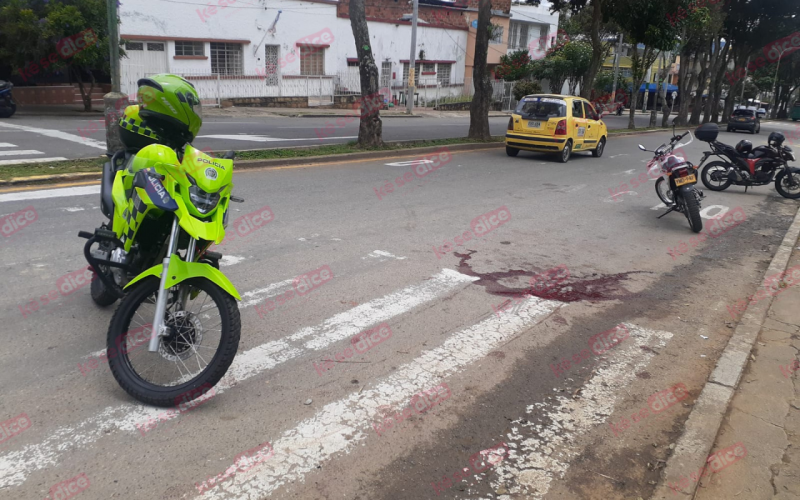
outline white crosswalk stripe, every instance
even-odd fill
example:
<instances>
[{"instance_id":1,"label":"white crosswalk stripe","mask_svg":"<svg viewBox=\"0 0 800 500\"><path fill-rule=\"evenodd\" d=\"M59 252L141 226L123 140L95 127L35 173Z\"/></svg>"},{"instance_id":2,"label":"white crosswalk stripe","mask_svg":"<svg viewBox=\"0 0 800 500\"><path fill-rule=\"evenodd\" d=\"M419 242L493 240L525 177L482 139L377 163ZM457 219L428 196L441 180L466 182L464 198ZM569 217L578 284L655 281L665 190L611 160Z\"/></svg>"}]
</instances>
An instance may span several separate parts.
<instances>
[{"instance_id":1,"label":"white crosswalk stripe","mask_svg":"<svg viewBox=\"0 0 800 500\"><path fill-rule=\"evenodd\" d=\"M36 150L11 150L9 151L0 151L0 156L12 156L33 155L37 155L44 154L43 152Z\"/></svg>"},{"instance_id":2,"label":"white crosswalk stripe","mask_svg":"<svg viewBox=\"0 0 800 500\"><path fill-rule=\"evenodd\" d=\"M23 164L44 163L48 162L63 161L68 159L65 157L47 157L49 158L29 159L1 160L0 161L0 165L12 165Z\"/></svg>"},{"instance_id":3,"label":"white crosswalk stripe","mask_svg":"<svg viewBox=\"0 0 800 500\"><path fill-rule=\"evenodd\" d=\"M0 143L0 147L18 147L15 144L7 143Z\"/></svg>"},{"instance_id":4,"label":"white crosswalk stripe","mask_svg":"<svg viewBox=\"0 0 800 500\"><path fill-rule=\"evenodd\" d=\"M439 299L478 279L449 269L443 270L419 284L415 284L364 304L336 316L315 327L305 328L283 339L268 342L237 355L226 376L215 387L214 395L218 395L234 386L263 372L295 358L324 348L352 332L352 323L369 326L410 311L419 306ZM23 484L33 472L57 466L66 455L80 448L87 448L113 430L133 433L150 419L164 413L163 409L140 405L119 405L107 408L82 422L57 428L41 442L29 445L18 451L10 451L0 456L0 489ZM324 340L310 346L305 340L307 336L318 332ZM70 441L70 446L64 447L64 441ZM280 288L281 284L276 284L272 291ZM177 413L168 418L178 417Z\"/></svg>"}]
</instances>

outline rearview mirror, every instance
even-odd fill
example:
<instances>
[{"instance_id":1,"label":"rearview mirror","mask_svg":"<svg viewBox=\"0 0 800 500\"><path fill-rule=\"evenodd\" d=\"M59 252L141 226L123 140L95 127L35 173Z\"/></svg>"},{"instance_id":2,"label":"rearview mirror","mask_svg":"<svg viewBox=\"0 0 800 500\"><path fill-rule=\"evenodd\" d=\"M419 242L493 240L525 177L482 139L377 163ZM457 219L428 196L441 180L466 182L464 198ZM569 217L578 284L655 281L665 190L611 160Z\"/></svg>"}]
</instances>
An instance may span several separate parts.
<instances>
[{"instance_id":1,"label":"rearview mirror","mask_svg":"<svg viewBox=\"0 0 800 500\"><path fill-rule=\"evenodd\" d=\"M638 146L640 150L645 151L647 151L645 147L643 145L639 144Z\"/></svg>"}]
</instances>

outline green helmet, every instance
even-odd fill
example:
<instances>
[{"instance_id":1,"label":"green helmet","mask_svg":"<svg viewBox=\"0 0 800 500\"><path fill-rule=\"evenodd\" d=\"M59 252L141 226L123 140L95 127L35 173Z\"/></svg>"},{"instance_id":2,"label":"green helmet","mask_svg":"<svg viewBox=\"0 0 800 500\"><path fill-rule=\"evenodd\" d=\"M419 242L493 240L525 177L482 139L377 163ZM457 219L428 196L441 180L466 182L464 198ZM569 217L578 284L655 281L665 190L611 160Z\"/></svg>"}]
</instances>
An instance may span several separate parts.
<instances>
[{"instance_id":1,"label":"green helmet","mask_svg":"<svg viewBox=\"0 0 800 500\"><path fill-rule=\"evenodd\" d=\"M202 125L202 109L199 97L195 88L191 83L179 76L171 74L161 74L138 80L138 86L137 99L140 105L140 115L144 120L146 125L156 131L165 141L174 143L179 146L194 140Z\"/></svg>"},{"instance_id":2,"label":"green helmet","mask_svg":"<svg viewBox=\"0 0 800 500\"><path fill-rule=\"evenodd\" d=\"M155 131L144 125L140 116L140 108L137 104L125 108L122 116L119 121L120 133L120 137L127 149L138 150L151 144L160 142L160 138Z\"/></svg>"}]
</instances>

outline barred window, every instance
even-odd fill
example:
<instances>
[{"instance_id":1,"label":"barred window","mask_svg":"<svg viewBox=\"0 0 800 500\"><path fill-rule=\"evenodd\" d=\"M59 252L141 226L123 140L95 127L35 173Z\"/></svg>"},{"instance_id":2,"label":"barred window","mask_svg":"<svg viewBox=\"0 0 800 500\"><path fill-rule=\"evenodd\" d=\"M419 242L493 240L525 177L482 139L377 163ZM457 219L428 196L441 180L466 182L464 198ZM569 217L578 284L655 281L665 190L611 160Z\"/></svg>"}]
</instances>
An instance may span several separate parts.
<instances>
[{"instance_id":1,"label":"barred window","mask_svg":"<svg viewBox=\"0 0 800 500\"><path fill-rule=\"evenodd\" d=\"M242 54L242 45L233 43L210 42L210 46L211 64L212 74L229 75L239 75L243 74Z\"/></svg>"},{"instance_id":2,"label":"barred window","mask_svg":"<svg viewBox=\"0 0 800 500\"><path fill-rule=\"evenodd\" d=\"M451 68L452 64L447 64L439 63L438 65L437 78L437 82L442 85L450 85Z\"/></svg>"},{"instance_id":3,"label":"barred window","mask_svg":"<svg viewBox=\"0 0 800 500\"><path fill-rule=\"evenodd\" d=\"M180 41L175 41L175 56L204 56L204 42Z\"/></svg>"},{"instance_id":4,"label":"barred window","mask_svg":"<svg viewBox=\"0 0 800 500\"><path fill-rule=\"evenodd\" d=\"M127 42L125 45L125 50L132 51L140 51L144 50L144 46L143 42Z\"/></svg>"},{"instance_id":5,"label":"barred window","mask_svg":"<svg viewBox=\"0 0 800 500\"><path fill-rule=\"evenodd\" d=\"M423 63L422 73L423 72L428 73L428 72L432 73L436 71L435 64L433 63Z\"/></svg>"},{"instance_id":6,"label":"barred window","mask_svg":"<svg viewBox=\"0 0 800 500\"><path fill-rule=\"evenodd\" d=\"M529 27L528 23L512 22L510 24L510 28L508 42L509 48L514 49L524 49L527 47L529 34Z\"/></svg>"},{"instance_id":7,"label":"barred window","mask_svg":"<svg viewBox=\"0 0 800 500\"><path fill-rule=\"evenodd\" d=\"M321 75L325 75L324 64L324 58L325 48L321 47L314 47L300 46L300 57L301 75L309 75L307 76Z\"/></svg>"},{"instance_id":8,"label":"barred window","mask_svg":"<svg viewBox=\"0 0 800 500\"><path fill-rule=\"evenodd\" d=\"M148 41L147 46L148 51L164 51L165 49L164 43L155 43L149 42Z\"/></svg>"}]
</instances>

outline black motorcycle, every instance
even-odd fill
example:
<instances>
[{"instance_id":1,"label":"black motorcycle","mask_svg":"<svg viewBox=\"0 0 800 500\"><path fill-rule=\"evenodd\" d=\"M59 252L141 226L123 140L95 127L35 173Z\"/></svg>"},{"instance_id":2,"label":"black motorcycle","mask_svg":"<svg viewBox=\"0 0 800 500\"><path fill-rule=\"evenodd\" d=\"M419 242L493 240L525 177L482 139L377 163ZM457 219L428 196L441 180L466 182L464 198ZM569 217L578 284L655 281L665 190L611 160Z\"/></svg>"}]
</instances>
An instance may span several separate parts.
<instances>
[{"instance_id":1,"label":"black motorcycle","mask_svg":"<svg viewBox=\"0 0 800 500\"><path fill-rule=\"evenodd\" d=\"M13 85L11 82L0 80L0 118L7 118L12 116L16 111L16 104L13 100L11 92Z\"/></svg>"},{"instance_id":2,"label":"black motorcycle","mask_svg":"<svg viewBox=\"0 0 800 500\"><path fill-rule=\"evenodd\" d=\"M716 156L722 160L709 162L702 171L701 177L704 185L714 191L723 191L732 185L745 186L745 193L748 187L766 185L774 180L776 189L782 196L792 199L800 199L800 169L788 166L788 161L795 161L795 157L790 147L783 145L785 138L782 133L774 132L769 135L768 145L753 147L750 141L743 140L733 147L716 140L719 130L717 124L709 123L697 128L696 135L698 139L709 143L711 151L705 152L700 163L700 168L710 156Z\"/></svg>"},{"instance_id":3,"label":"black motorcycle","mask_svg":"<svg viewBox=\"0 0 800 500\"><path fill-rule=\"evenodd\" d=\"M692 137L689 131L681 135L675 135L673 125L673 136L668 144L663 144L653 151L654 157L647 165L648 174L656 168L660 168L662 175L655 183L655 189L658 196L668 209L659 219L672 212L676 211L685 215L693 232L698 233L702 230L703 225L700 213L701 201L704 197L703 191L695 188L697 181L697 167L681 156L674 153L675 150L692 143ZM687 143L678 144L687 134L691 137ZM638 145L641 150L648 151L644 146Z\"/></svg>"}]
</instances>

